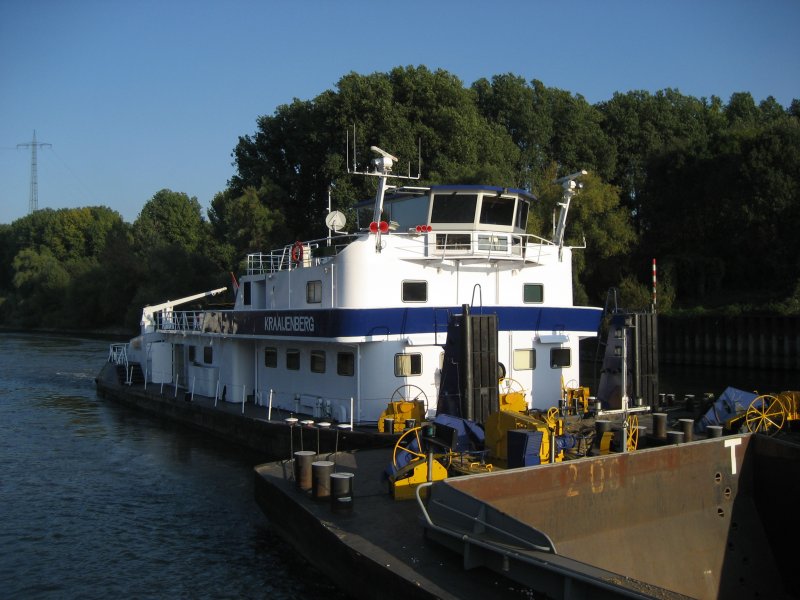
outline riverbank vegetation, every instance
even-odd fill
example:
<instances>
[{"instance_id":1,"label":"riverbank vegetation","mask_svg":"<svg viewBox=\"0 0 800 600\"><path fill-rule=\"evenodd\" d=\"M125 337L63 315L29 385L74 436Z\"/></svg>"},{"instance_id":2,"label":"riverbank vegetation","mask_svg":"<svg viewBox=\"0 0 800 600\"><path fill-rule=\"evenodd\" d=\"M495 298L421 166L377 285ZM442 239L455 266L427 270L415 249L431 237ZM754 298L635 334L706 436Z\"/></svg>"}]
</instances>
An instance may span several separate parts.
<instances>
[{"instance_id":1,"label":"riverbank vegetation","mask_svg":"<svg viewBox=\"0 0 800 600\"><path fill-rule=\"evenodd\" d=\"M651 259L658 259L658 307L662 311L797 314L800 310L800 103L797 99L785 108L770 97L758 103L745 91L728 98L693 98L671 89L620 93L593 105L581 96L507 73L466 85L450 73L419 67L398 67L387 73L344 75L335 87L310 100L295 100L256 120L255 132L241 135L233 150L235 173L205 213L197 200L179 191L157 190L131 224L107 206L39 211L0 227L0 324L10 327L136 330L142 306L226 285L247 252L266 251L300 239L324 237L327 206L345 213L352 231L355 202L373 196L375 182L349 175L345 131L355 132L360 170L366 168L371 144L387 149L415 172L421 147L422 184L478 182L532 190L540 200L531 216L529 231L549 236L560 188L552 182L559 176L586 168L585 187L572 203L566 239L571 245L588 247L575 252L575 302L603 305L608 289L617 287L621 304L637 309L651 305Z\"/></svg>"}]
</instances>

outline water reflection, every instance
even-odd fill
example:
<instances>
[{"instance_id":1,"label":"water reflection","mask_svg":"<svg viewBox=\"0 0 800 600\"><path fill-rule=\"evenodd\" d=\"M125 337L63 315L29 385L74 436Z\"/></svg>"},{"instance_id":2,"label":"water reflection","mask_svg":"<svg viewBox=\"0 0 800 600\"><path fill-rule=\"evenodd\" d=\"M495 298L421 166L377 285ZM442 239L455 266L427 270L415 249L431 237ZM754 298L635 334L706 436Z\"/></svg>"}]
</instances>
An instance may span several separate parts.
<instances>
[{"instance_id":1,"label":"water reflection","mask_svg":"<svg viewBox=\"0 0 800 600\"><path fill-rule=\"evenodd\" d=\"M0 528L0 576L4 597L76 597L87 598L130 597L255 598L337 598L337 591L274 536L253 499L252 466L260 459L199 433L156 420L143 414L96 397L93 379L108 355L106 341L0 333L0 506L4 507Z\"/></svg>"}]
</instances>

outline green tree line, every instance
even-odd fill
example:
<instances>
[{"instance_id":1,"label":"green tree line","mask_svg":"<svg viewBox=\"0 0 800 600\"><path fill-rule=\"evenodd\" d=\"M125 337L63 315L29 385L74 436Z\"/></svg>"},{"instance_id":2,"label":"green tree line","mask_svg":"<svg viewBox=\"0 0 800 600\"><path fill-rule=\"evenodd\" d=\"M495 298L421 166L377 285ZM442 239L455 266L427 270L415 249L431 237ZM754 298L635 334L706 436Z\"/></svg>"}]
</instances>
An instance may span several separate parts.
<instances>
[{"instance_id":1,"label":"green tree line","mask_svg":"<svg viewBox=\"0 0 800 600\"><path fill-rule=\"evenodd\" d=\"M748 92L735 93L726 104L718 97L696 99L672 89L618 93L608 100L591 105L580 95L505 73L467 85L449 72L418 67L397 67L388 73L346 74L335 87L310 100L296 99L257 119L254 133L242 135L233 149L235 172L225 189L216 194L206 215L197 200L181 192L161 190L146 202L132 225L106 207L38 211L0 228L0 318L5 326L87 329L136 328L142 306L227 284L246 253L267 250L295 240L324 236L328 203L354 221L355 203L374 194L374 180L350 176L346 132L359 151L357 168L366 169L369 145L377 145L397 156L415 172L421 151L422 184L481 183L528 189L539 197L528 230L548 236L560 190L552 181L567 173L586 168L585 187L572 203L566 242L587 248L574 253L576 302L602 305L609 287L619 288L624 304L637 308L650 304L650 265L653 257L659 261L660 310L712 308L730 311L800 312L800 153L800 100L784 108L771 97L757 104Z\"/></svg>"}]
</instances>

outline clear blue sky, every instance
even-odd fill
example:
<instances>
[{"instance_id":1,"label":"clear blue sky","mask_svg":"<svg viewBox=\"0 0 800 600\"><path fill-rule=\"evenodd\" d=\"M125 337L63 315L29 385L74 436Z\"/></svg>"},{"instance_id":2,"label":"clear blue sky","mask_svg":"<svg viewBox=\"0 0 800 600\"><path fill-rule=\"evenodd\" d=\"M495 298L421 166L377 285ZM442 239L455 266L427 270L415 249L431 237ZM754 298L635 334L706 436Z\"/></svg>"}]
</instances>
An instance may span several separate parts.
<instances>
[{"instance_id":1,"label":"clear blue sky","mask_svg":"<svg viewBox=\"0 0 800 600\"><path fill-rule=\"evenodd\" d=\"M591 104L609 99L615 91L676 89L694 97L720 96L726 103L733 92L749 91L758 102L771 95L786 108L800 93L800 0L637 0L535 1L407 0L403 2L312 0L273 1L267 0L0 0L0 223L8 223L28 213L31 150L15 147L31 140L34 129L39 140L53 145L38 152L39 208L109 205L131 223L151 196L164 187L196 196L205 209L233 173L231 153L239 136L254 133L256 118L295 98L312 99L351 71L366 74L408 64L448 70L468 85L480 78L508 72L584 96Z\"/></svg>"}]
</instances>

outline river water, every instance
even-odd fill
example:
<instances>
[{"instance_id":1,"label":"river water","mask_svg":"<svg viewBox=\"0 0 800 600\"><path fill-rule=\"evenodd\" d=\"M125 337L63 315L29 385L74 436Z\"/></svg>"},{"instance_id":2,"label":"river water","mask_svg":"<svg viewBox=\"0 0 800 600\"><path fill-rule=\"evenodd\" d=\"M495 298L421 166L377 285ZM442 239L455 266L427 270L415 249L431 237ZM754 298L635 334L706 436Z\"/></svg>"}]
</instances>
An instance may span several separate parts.
<instances>
[{"instance_id":1,"label":"river water","mask_svg":"<svg viewBox=\"0 0 800 600\"><path fill-rule=\"evenodd\" d=\"M261 458L229 447L205 435L155 419L96 396L93 379L107 357L109 341L54 336L0 333L0 596L4 598L293 598L345 598L274 534L254 501L252 468Z\"/></svg>"}]
</instances>

